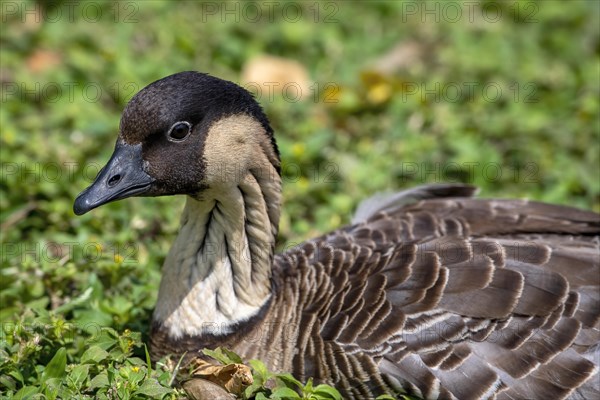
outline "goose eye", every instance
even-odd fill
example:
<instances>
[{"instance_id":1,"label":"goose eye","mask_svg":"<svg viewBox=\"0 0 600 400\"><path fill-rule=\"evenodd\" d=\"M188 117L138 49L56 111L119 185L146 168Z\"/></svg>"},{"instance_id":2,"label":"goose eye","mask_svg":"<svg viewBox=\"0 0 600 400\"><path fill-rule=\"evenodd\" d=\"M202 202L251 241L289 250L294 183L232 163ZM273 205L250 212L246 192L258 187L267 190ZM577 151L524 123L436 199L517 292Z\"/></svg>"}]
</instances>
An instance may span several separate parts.
<instances>
[{"instance_id":1,"label":"goose eye","mask_svg":"<svg viewBox=\"0 0 600 400\"><path fill-rule=\"evenodd\" d=\"M191 124L186 121L182 121L174 124L169 130L168 135L169 140L175 141L179 141L183 140L188 136L191 131Z\"/></svg>"}]
</instances>

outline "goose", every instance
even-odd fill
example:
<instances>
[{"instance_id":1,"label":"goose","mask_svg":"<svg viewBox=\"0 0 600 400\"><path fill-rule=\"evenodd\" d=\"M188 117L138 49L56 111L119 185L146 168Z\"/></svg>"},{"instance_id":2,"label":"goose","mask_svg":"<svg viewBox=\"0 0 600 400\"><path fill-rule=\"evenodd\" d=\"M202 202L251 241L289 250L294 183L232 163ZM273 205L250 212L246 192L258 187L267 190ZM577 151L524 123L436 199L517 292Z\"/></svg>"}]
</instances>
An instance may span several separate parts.
<instances>
[{"instance_id":1,"label":"goose","mask_svg":"<svg viewBox=\"0 0 600 400\"><path fill-rule=\"evenodd\" d=\"M156 307L152 317L150 346L152 358L186 354L186 362L201 355L202 348L228 347L246 359L259 358L273 371L289 371L302 381L308 378L335 386L345 399L373 399L382 394L408 393L427 399L600 399L598 368L600 361L600 214L569 207L515 199L478 199L474 186L455 184L426 185L392 195L376 197L361 204L351 225L306 242L279 254L274 254L282 197L279 151L268 118L250 93L236 84L202 73L189 71L173 74L148 85L133 97L124 109L113 155L92 184L75 199L74 211L78 216L104 204L133 196L185 195L187 199L180 221L180 230L164 262Z\"/></svg>"}]
</instances>

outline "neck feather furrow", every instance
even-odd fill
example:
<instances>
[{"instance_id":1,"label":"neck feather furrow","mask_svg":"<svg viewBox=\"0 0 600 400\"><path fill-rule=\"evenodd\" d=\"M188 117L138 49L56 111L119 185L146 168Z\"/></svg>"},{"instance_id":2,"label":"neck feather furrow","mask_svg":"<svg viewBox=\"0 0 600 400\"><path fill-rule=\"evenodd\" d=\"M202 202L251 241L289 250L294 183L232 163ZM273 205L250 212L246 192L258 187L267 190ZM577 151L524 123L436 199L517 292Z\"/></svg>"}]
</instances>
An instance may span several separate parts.
<instances>
[{"instance_id":1,"label":"neck feather furrow","mask_svg":"<svg viewBox=\"0 0 600 400\"><path fill-rule=\"evenodd\" d=\"M203 192L200 199L188 198L182 217L180 231L165 261L154 319L164 327L172 337L209 333L229 333L233 324L246 320L257 314L262 306L268 301L271 289L271 267L278 224L281 193L279 175L274 170L249 172L238 184Z\"/></svg>"}]
</instances>

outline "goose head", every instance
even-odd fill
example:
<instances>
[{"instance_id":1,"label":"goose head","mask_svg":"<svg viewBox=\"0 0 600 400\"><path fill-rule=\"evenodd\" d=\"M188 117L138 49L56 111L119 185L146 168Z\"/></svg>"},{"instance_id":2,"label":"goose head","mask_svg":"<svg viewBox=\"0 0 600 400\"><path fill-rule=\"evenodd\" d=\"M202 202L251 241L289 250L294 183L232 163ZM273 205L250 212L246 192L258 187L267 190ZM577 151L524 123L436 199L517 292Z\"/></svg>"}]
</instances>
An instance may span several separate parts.
<instances>
[{"instance_id":1,"label":"goose head","mask_svg":"<svg viewBox=\"0 0 600 400\"><path fill-rule=\"evenodd\" d=\"M246 90L231 82L198 72L182 72L161 79L147 86L134 96L125 108L120 123L120 131L113 154L107 164L99 173L94 182L77 197L74 204L74 214L81 215L106 203L134 196L157 196L183 194L199 198L208 190L219 192L239 183L249 170L261 168L261 164L270 164L270 169L279 175L280 162L278 150L268 121L260 106Z\"/></svg>"}]
</instances>

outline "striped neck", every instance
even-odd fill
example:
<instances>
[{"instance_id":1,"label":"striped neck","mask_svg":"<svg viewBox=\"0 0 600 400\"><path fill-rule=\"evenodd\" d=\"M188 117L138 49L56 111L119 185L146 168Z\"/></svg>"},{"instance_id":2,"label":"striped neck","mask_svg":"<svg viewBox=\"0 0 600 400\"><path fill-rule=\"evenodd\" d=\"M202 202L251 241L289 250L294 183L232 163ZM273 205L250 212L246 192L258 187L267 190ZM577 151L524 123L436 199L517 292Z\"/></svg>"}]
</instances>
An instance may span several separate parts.
<instances>
[{"instance_id":1,"label":"striped neck","mask_svg":"<svg viewBox=\"0 0 600 400\"><path fill-rule=\"evenodd\" d=\"M279 175L269 163L263 168L255 171L251 170L236 184L227 184L201 192L196 198L189 197L182 215L180 231L165 261L156 309L153 318L174 340L185 335L194 336L206 334L228 334L236 324L243 322L258 314L262 306L269 300L271 293L271 268L277 231L281 198L281 184Z\"/></svg>"}]
</instances>

